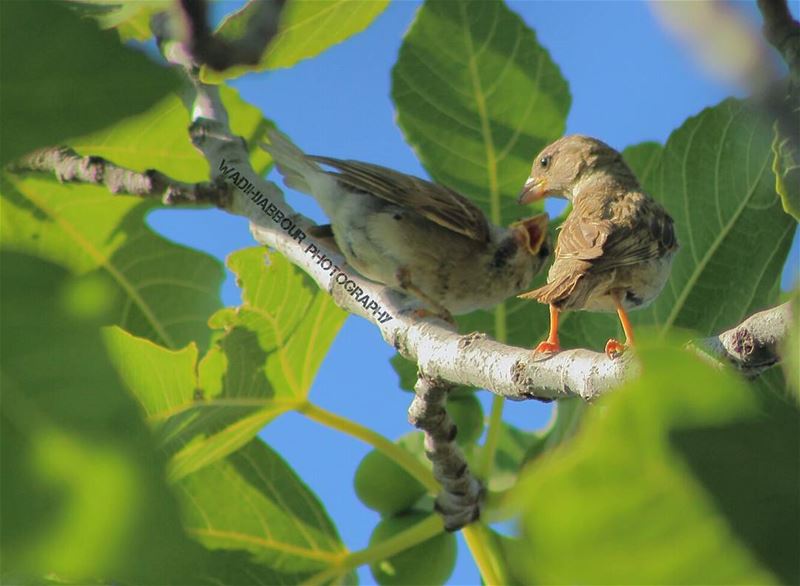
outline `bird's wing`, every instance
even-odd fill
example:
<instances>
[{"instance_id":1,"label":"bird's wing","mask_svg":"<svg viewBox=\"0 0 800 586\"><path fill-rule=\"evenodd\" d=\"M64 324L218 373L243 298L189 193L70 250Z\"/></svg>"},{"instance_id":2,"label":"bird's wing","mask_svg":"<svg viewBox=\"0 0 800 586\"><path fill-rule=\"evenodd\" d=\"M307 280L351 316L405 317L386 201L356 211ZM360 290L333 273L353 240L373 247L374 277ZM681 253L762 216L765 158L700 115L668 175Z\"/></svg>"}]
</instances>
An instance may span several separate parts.
<instances>
[{"instance_id":1,"label":"bird's wing","mask_svg":"<svg viewBox=\"0 0 800 586\"><path fill-rule=\"evenodd\" d=\"M464 196L446 187L439 185L377 165L356 161L315 156L311 159L335 169L331 174L344 186L373 195L387 201L409 209L446 228L480 242L489 241L489 227L485 214L474 204Z\"/></svg>"},{"instance_id":2,"label":"bird's wing","mask_svg":"<svg viewBox=\"0 0 800 586\"><path fill-rule=\"evenodd\" d=\"M524 295L544 303L562 304L575 295L584 279L618 268L657 258L677 249L677 242L672 219L660 205L648 199L636 213L629 216L626 222L588 217L574 211L562 225L556 248L556 259L549 272L547 285ZM573 305L581 306L583 301L573 299ZM584 294L589 293L584 286Z\"/></svg>"},{"instance_id":3,"label":"bird's wing","mask_svg":"<svg viewBox=\"0 0 800 586\"><path fill-rule=\"evenodd\" d=\"M615 229L609 236L603 248L603 256L592 263L594 271L604 271L659 258L677 249L677 241L674 230L673 220L659 204L648 200L648 204L641 214L637 215L635 221Z\"/></svg>"},{"instance_id":4,"label":"bird's wing","mask_svg":"<svg viewBox=\"0 0 800 586\"><path fill-rule=\"evenodd\" d=\"M558 259L565 259L589 261L588 270L597 273L661 257L678 248L672 219L660 205L650 200L644 200L643 205L625 221L585 219L580 217L570 218L564 223L559 239L556 253Z\"/></svg>"}]
</instances>

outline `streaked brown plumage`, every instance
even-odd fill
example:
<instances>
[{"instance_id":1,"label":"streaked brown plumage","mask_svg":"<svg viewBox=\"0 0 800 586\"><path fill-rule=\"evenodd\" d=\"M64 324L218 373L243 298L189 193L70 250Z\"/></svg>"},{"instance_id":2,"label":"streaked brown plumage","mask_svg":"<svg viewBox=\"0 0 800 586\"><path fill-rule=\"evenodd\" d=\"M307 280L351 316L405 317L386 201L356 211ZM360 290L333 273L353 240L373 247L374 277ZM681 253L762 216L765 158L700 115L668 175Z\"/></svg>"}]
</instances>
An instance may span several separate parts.
<instances>
[{"instance_id":1,"label":"streaked brown plumage","mask_svg":"<svg viewBox=\"0 0 800 586\"><path fill-rule=\"evenodd\" d=\"M270 131L270 143L262 146L272 155L287 186L312 195L319 203L330 220L329 232L349 264L366 277L419 298L435 313L446 319L481 308L489 308L526 289L549 257L550 247L547 232L548 217L544 213L503 227L491 224L481 210L467 198L444 186L369 163L306 155L278 131Z\"/></svg>"},{"instance_id":2,"label":"streaked brown plumage","mask_svg":"<svg viewBox=\"0 0 800 586\"><path fill-rule=\"evenodd\" d=\"M664 208L642 191L638 181L619 153L600 140L572 134L547 146L534 160L531 174L520 196L520 203L526 203L546 197L558 195L572 201L573 209L561 227L555 251L555 258L545 286L520 296L549 304L551 309L551 328L549 338L540 344L537 351L558 351L558 312L564 310L617 311L626 334L626 345L634 341L626 311L647 305L659 294L668 277L673 256L678 247L671 218ZM605 350L611 355L623 350L617 340L609 340Z\"/></svg>"}]
</instances>

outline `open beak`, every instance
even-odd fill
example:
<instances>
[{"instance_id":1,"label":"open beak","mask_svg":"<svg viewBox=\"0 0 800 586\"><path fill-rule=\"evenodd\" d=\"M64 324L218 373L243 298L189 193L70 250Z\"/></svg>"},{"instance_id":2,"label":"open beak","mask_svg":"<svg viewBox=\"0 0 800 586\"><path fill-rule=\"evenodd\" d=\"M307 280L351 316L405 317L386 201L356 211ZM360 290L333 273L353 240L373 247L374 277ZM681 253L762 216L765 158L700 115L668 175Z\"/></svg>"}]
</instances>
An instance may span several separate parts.
<instances>
[{"instance_id":1,"label":"open beak","mask_svg":"<svg viewBox=\"0 0 800 586\"><path fill-rule=\"evenodd\" d=\"M524 186L519 196L518 202L521 206L536 201L543 199L547 194L547 183L545 178L534 179L529 177Z\"/></svg>"},{"instance_id":2,"label":"open beak","mask_svg":"<svg viewBox=\"0 0 800 586\"><path fill-rule=\"evenodd\" d=\"M510 226L519 242L526 247L530 254L534 255L538 255L543 244L546 242L548 234L549 216L546 212L541 214L515 222Z\"/></svg>"}]
</instances>

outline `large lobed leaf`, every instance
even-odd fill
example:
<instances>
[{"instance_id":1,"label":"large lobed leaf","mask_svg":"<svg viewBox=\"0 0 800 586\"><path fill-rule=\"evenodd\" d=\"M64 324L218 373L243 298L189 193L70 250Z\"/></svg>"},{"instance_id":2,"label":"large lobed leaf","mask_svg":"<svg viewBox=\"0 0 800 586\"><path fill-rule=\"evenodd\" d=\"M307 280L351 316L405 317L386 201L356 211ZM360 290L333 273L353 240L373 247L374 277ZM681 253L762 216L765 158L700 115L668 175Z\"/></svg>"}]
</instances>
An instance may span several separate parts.
<instances>
[{"instance_id":1,"label":"large lobed leaf","mask_svg":"<svg viewBox=\"0 0 800 586\"><path fill-rule=\"evenodd\" d=\"M135 334L174 349L196 340L202 349L207 346L210 334L206 324L209 315L219 307L219 288L223 275L221 264L205 254L171 243L148 228L144 219L155 204L132 197L115 197L103 187L80 185L64 185L47 176L5 174L0 185L2 195L3 229L0 241L4 247L27 252L56 262L79 274L96 272L108 274L116 284L112 299L116 309L113 322ZM102 156L115 163L139 171L156 168L177 179L188 181L208 180L208 166L204 158L192 147L186 129L190 122L186 108L177 96L170 96L141 114L121 121L114 125L69 141L70 145L82 154ZM233 130L255 145L269 126L257 109L243 102L235 91L222 88L222 98L230 113ZM271 161L260 149L255 149L251 160L258 172L266 171Z\"/></svg>"},{"instance_id":2,"label":"large lobed leaf","mask_svg":"<svg viewBox=\"0 0 800 586\"><path fill-rule=\"evenodd\" d=\"M669 137L658 165L644 181L645 188L667 207L675 221L678 239L682 247L674 262L671 277L663 292L650 308L639 314L639 322L656 324L664 329L676 326L690 328L706 335L728 328L754 312L777 302L781 274L797 223L784 213L775 192L775 179L771 170L771 131L760 115L745 103L730 99L689 119Z\"/></svg>"},{"instance_id":3,"label":"large lobed leaf","mask_svg":"<svg viewBox=\"0 0 800 586\"><path fill-rule=\"evenodd\" d=\"M264 249L257 247L235 252L228 260L244 289L242 307L221 309L210 320L212 327L219 329L214 345L198 363L198 350L192 345L175 352L115 328L106 331L105 338L111 357L122 379L144 408L146 417L154 427L162 447L170 457L169 478L176 481L222 458L246 444L270 421L286 411L302 408L317 371L346 314L302 272L279 255L272 255L267 266Z\"/></svg>"},{"instance_id":4,"label":"large lobed leaf","mask_svg":"<svg viewBox=\"0 0 800 586\"><path fill-rule=\"evenodd\" d=\"M219 288L223 275L221 264L206 255L171 243L153 232L145 225L145 216L151 205L133 197L113 197L104 187L63 185L51 178L5 175L2 184L3 229L0 242L4 248L34 255L65 267L76 275L97 274L107 276L114 285L106 301L113 306L112 322L135 334L173 348L195 341L204 346L208 344L209 336L206 319L219 305Z\"/></svg>"},{"instance_id":5,"label":"large lobed leaf","mask_svg":"<svg viewBox=\"0 0 800 586\"><path fill-rule=\"evenodd\" d=\"M288 0L281 15L278 32L256 65L239 65L219 73L205 66L202 71L203 80L210 83L217 83L251 72L290 67L300 61L318 55L331 47L364 30L388 6L388 0ZM227 17L218 28L217 34L227 38L240 38L257 4L251 0L240 10Z\"/></svg>"},{"instance_id":6,"label":"large lobed leaf","mask_svg":"<svg viewBox=\"0 0 800 586\"><path fill-rule=\"evenodd\" d=\"M501 1L460 0L449 2L425 2L405 38L393 74L392 94L397 110L399 124L432 178L468 195L483 208L495 223L506 224L522 214L514 200L530 170L531 160L543 146L563 134L570 98L566 82L546 50L540 46L533 31Z\"/></svg>"},{"instance_id":7,"label":"large lobed leaf","mask_svg":"<svg viewBox=\"0 0 800 586\"><path fill-rule=\"evenodd\" d=\"M2 370L2 443L1 539L2 583L43 583L44 579L65 583L133 583L144 584L187 583L198 561L196 548L182 531L176 502L163 480L165 460L157 455L155 444L136 412L136 406L113 371L97 331L111 305L101 302L115 287L108 275L76 277L56 264L24 254L2 250L0 257L3 272L0 310Z\"/></svg>"},{"instance_id":8,"label":"large lobed leaf","mask_svg":"<svg viewBox=\"0 0 800 586\"><path fill-rule=\"evenodd\" d=\"M184 511L184 523L189 533L219 555L228 554L209 569L208 581L214 583L220 572L236 575L236 570L225 564L246 562L247 571L239 570L240 575L233 580L224 578L226 584L296 584L336 563L347 551L319 500L280 457L256 437L235 453L182 479L176 486Z\"/></svg>"},{"instance_id":9,"label":"large lobed leaf","mask_svg":"<svg viewBox=\"0 0 800 586\"><path fill-rule=\"evenodd\" d=\"M138 0L69 0L77 6L82 13L95 18L103 29L116 29L122 41L136 40L141 41L146 41L153 37L150 22L153 16L159 12L168 11L172 5L169 0L149 0L145 2Z\"/></svg>"},{"instance_id":10,"label":"large lobed leaf","mask_svg":"<svg viewBox=\"0 0 800 586\"><path fill-rule=\"evenodd\" d=\"M112 126L72 139L68 144L81 154L101 156L121 166L139 171L157 169L174 179L190 182L209 181L209 163L192 144L187 129L191 123L190 114L183 100L177 95L171 95L139 115L122 120ZM229 115L232 132L246 140L250 154L250 161L256 173L264 174L271 164L271 157L256 145L265 138L267 129L273 126L272 122L265 119L259 109L245 102L233 88L221 87L220 92L223 104Z\"/></svg>"},{"instance_id":11,"label":"large lobed leaf","mask_svg":"<svg viewBox=\"0 0 800 586\"><path fill-rule=\"evenodd\" d=\"M0 166L38 147L50 145L113 123L124 117L140 113L178 86L178 76L174 71L158 66L141 53L121 45L115 33L100 31L92 22L82 19L60 2L41 1L31 2L12 1L0 3L0 53L4 56L0 84L0 128Z\"/></svg>"},{"instance_id":12,"label":"large lobed leaf","mask_svg":"<svg viewBox=\"0 0 800 586\"><path fill-rule=\"evenodd\" d=\"M108 276L114 284L107 301L114 306L113 322L138 335L147 337L168 347L177 347L194 340L206 346L209 336L206 321L209 315L219 304L218 290L223 276L221 265L208 256L169 242L146 227L144 217L151 206L133 197L112 197L104 187L63 185L50 178L6 176L2 184L3 231L0 240L4 248L29 253L59 264L76 274L100 274Z\"/></svg>"},{"instance_id":13,"label":"large lobed leaf","mask_svg":"<svg viewBox=\"0 0 800 586\"><path fill-rule=\"evenodd\" d=\"M605 400L603 411L591 410L576 440L530 465L515 493L522 510L522 540L514 564L527 583L632 583L643 584L750 583L796 583L799 577L795 554L799 549L800 509L796 492L800 477L798 410L793 406L779 401L769 392L752 392L739 379L674 346L644 346L639 351L643 363L642 376Z\"/></svg>"}]
</instances>

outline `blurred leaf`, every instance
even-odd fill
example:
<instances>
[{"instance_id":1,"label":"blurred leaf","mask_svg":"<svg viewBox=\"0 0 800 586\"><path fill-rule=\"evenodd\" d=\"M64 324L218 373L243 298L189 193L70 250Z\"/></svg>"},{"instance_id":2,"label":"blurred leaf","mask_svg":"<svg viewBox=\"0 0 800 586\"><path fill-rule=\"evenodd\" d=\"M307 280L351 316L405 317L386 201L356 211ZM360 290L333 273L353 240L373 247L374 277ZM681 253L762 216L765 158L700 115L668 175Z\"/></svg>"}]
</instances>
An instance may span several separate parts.
<instances>
[{"instance_id":1,"label":"blurred leaf","mask_svg":"<svg viewBox=\"0 0 800 586\"><path fill-rule=\"evenodd\" d=\"M201 73L202 79L209 83L217 83L240 76L248 72L270 70L290 67L303 60L318 55L329 48L362 31L386 8L389 0L288 0L281 15L278 33L268 46L257 66L237 66L220 73L204 67ZM241 37L255 7L256 2L248 2L243 8L229 16L222 22L217 32L223 37L233 39Z\"/></svg>"},{"instance_id":2,"label":"blurred leaf","mask_svg":"<svg viewBox=\"0 0 800 586\"><path fill-rule=\"evenodd\" d=\"M195 340L202 348L208 344L210 334L206 322L209 316L220 304L218 291L224 274L220 263L205 254L172 243L154 233L145 223L146 213L154 206L135 197L112 196L104 187L84 185L79 186L59 184L54 178L26 177L6 174L1 179L3 226L0 241L5 248L31 254L63 266L76 275L100 274L109 277L113 285L106 299L113 309L109 321L135 334L174 349Z\"/></svg>"},{"instance_id":3,"label":"blurred leaf","mask_svg":"<svg viewBox=\"0 0 800 586\"><path fill-rule=\"evenodd\" d=\"M169 478L174 481L233 452L251 440L269 421L289 410L302 408L317 371L346 315L307 275L277 254L270 255L268 264L264 248L256 247L235 252L227 260L243 288L243 306L219 310L210 320L211 327L220 330L214 345L199 363L196 388L187 354L195 355L192 347L175 354L162 349L153 350L146 342L128 337L116 354L133 371L148 367L162 359L169 362L173 371L182 370L181 384L166 390L155 377L147 384L132 389L147 409L149 420L157 425L164 447L171 456Z\"/></svg>"},{"instance_id":4,"label":"blurred leaf","mask_svg":"<svg viewBox=\"0 0 800 586\"><path fill-rule=\"evenodd\" d=\"M138 0L71 0L80 6L87 13L95 17L103 29L116 28L122 42L131 40L146 41L153 37L150 27L150 19L156 14L170 9L171 5L170 0L149 0L145 2Z\"/></svg>"},{"instance_id":5,"label":"blurred leaf","mask_svg":"<svg viewBox=\"0 0 800 586\"><path fill-rule=\"evenodd\" d=\"M729 99L690 118L671 135L662 150L652 143L631 147L623 153L640 177L644 189L665 206L674 219L680 248L674 260L670 278L661 294L648 308L633 312L631 317L635 324L653 324L664 330L674 327L689 328L701 335L717 333L735 325L756 311L775 304L778 295L781 275L797 223L783 211L774 191L774 177L771 171L771 130L747 103ZM602 348L608 338L622 334L616 316L570 312L563 316L561 332L563 345Z\"/></svg>"},{"instance_id":6,"label":"blurred leaf","mask_svg":"<svg viewBox=\"0 0 800 586\"><path fill-rule=\"evenodd\" d=\"M514 561L528 583L636 583L640 584L773 583L792 559L796 561L797 541L797 432L784 424L793 414L777 414L770 407L772 395L752 393L736 376L713 367L689 352L670 346L648 346L645 340L639 347L643 375L603 400L604 409L591 411L581 431L569 445L527 468L514 496L522 511L523 551ZM781 468L762 478L741 471L742 463L761 460L763 465ZM729 444L734 430L765 431L763 438ZM740 474L722 489L721 483L731 471L733 461ZM794 477L794 494L786 494L787 481ZM718 457L720 461L701 473L698 469ZM763 542L753 551L751 540L757 536ZM751 525L754 517L763 521L757 530ZM745 501L750 509L740 510L737 505ZM777 509L785 513L781 520L774 513ZM689 455L688 446L699 451ZM772 450L781 441L785 447ZM774 553L762 556L767 548Z\"/></svg>"},{"instance_id":7,"label":"blurred leaf","mask_svg":"<svg viewBox=\"0 0 800 586\"><path fill-rule=\"evenodd\" d=\"M426 2L419 11L404 40L393 74L392 96L397 110L398 123L428 172L433 178L471 197L496 224L507 225L527 212L516 204L516 197L529 172L532 159L540 149L563 133L570 100L567 84L546 50L540 46L533 31L501 1L461 0L448 2ZM546 311L534 304L515 299L502 304L492 312L477 312L458 321L463 330L476 329L513 344L530 344L546 326Z\"/></svg>"},{"instance_id":8,"label":"blurred leaf","mask_svg":"<svg viewBox=\"0 0 800 586\"><path fill-rule=\"evenodd\" d=\"M774 131L774 139L772 145L773 158L772 169L775 176L775 189L780 197L784 211L796 220L800 220L800 162L797 154L791 147L786 139L782 140L776 127Z\"/></svg>"},{"instance_id":9,"label":"blurred leaf","mask_svg":"<svg viewBox=\"0 0 800 586\"><path fill-rule=\"evenodd\" d=\"M178 86L178 74L167 68L158 66L141 53L121 44L115 33L100 31L95 24L79 17L62 3L39 0L35 2L0 2L0 54L5 56L0 77L0 128L0 166L38 147L56 144L75 136L101 128L127 117L142 112Z\"/></svg>"},{"instance_id":10,"label":"blurred leaf","mask_svg":"<svg viewBox=\"0 0 800 586\"><path fill-rule=\"evenodd\" d=\"M184 478L176 485L184 510L184 523L189 533L211 550L225 550L233 560L235 552L247 552L249 562L263 567L256 576L249 576L245 583L274 584L296 584L313 574L329 567L347 552L321 503L279 455L256 437L235 453Z\"/></svg>"},{"instance_id":11,"label":"blurred leaf","mask_svg":"<svg viewBox=\"0 0 800 586\"><path fill-rule=\"evenodd\" d=\"M776 574L783 584L800 584L800 570L797 554L800 550L800 501L797 496L800 485L800 411L775 395L761 394L763 414L724 425L711 425L689 429L678 429L670 432L671 445L684 457L695 477L712 496L720 513L725 516L731 529L758 560Z\"/></svg>"},{"instance_id":12,"label":"blurred leaf","mask_svg":"<svg viewBox=\"0 0 800 586\"><path fill-rule=\"evenodd\" d=\"M192 121L186 105L179 96L173 95L166 98L142 114L128 118L106 129L74 139L68 144L81 154L101 156L119 165L138 171L157 169L174 179L190 182L209 181L209 167L207 161L198 150L193 147L187 129ZM229 116L232 132L244 138L248 146L251 162L256 173L261 174L266 172L272 162L267 152L257 146L265 137L266 131L275 125L264 118L260 110L244 101L235 90L221 86L220 94Z\"/></svg>"},{"instance_id":13,"label":"blurred leaf","mask_svg":"<svg viewBox=\"0 0 800 586\"><path fill-rule=\"evenodd\" d=\"M0 254L2 274L0 354L2 358L2 482L1 502L3 523L0 527L4 583L40 583L45 579L75 583L130 583L153 584L190 582L196 561L195 548L181 530L176 503L163 482L164 462L159 458L134 404L123 390L106 357L97 328L104 319L104 304L74 303L87 288L87 278L75 278L61 267L28 255L5 251ZM113 291L114 285L107 276L89 280L89 288Z\"/></svg>"}]
</instances>

